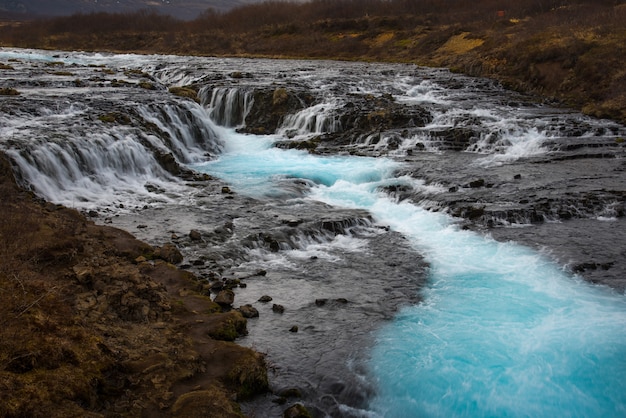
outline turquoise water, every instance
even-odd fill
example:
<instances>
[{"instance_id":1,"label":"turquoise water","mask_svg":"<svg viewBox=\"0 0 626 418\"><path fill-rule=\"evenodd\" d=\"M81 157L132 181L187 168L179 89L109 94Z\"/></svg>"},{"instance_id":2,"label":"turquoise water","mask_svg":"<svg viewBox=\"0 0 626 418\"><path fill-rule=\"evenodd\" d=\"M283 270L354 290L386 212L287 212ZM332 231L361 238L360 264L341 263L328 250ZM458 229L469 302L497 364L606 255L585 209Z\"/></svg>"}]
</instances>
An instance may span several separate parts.
<instances>
[{"instance_id":1,"label":"turquoise water","mask_svg":"<svg viewBox=\"0 0 626 418\"><path fill-rule=\"evenodd\" d=\"M626 417L626 299L605 288L590 285L568 274L541 254L514 243L500 243L478 234L458 229L446 214L428 212L408 202L396 202L379 192L381 186L402 182L418 187L424 186L415 180L392 178L399 165L391 160L355 157L318 157L299 151L274 149L270 138L238 135L230 131L227 142L227 152L217 160L194 167L226 180L237 192L258 197L274 194L282 179L301 178L312 184L308 197L334 205L369 210L378 222L400 232L424 255L431 265L429 286L423 290L423 303L405 309L376 335L370 363L370 373L377 386L377 395L370 403L371 415L391 417Z\"/></svg>"}]
</instances>

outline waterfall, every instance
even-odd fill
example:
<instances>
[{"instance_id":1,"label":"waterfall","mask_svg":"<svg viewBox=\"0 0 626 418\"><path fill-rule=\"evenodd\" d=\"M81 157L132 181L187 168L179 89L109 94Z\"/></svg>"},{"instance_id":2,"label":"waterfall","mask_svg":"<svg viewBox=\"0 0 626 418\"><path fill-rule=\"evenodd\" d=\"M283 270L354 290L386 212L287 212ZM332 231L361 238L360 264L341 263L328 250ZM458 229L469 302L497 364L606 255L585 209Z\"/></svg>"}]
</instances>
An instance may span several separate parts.
<instances>
[{"instance_id":1,"label":"waterfall","mask_svg":"<svg viewBox=\"0 0 626 418\"><path fill-rule=\"evenodd\" d=\"M215 126L202 107L191 101L176 101L146 104L129 102L109 103L63 103L46 99L39 103L37 108L22 109L16 106L12 115L3 115L1 133L12 145L5 151L16 163L20 180L47 200L73 207L89 209L117 206L144 206L146 202L170 202L180 188L178 176L186 164L205 160L221 151L222 146Z\"/></svg>"},{"instance_id":2,"label":"waterfall","mask_svg":"<svg viewBox=\"0 0 626 418\"><path fill-rule=\"evenodd\" d=\"M200 90L199 95L203 103L209 102L209 114L211 118L216 124L227 127L237 127L245 124L245 119L250 110L253 103L252 91L244 90L237 87L224 88L222 87L213 89L206 87ZM210 91L210 101L206 100Z\"/></svg>"},{"instance_id":3,"label":"waterfall","mask_svg":"<svg viewBox=\"0 0 626 418\"><path fill-rule=\"evenodd\" d=\"M340 132L343 129L340 121L335 112L337 105L332 103L322 103L304 109L292 115L287 115L278 131L279 134L288 137L293 137L303 135Z\"/></svg>"}]
</instances>

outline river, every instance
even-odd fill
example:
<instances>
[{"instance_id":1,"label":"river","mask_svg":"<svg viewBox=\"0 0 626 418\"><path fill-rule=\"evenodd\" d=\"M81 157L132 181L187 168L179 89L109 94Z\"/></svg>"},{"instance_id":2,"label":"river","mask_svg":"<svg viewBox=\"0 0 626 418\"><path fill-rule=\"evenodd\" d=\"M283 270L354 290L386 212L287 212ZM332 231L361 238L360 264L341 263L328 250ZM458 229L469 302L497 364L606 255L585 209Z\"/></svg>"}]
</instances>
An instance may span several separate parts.
<instances>
[{"instance_id":1,"label":"river","mask_svg":"<svg viewBox=\"0 0 626 418\"><path fill-rule=\"evenodd\" d=\"M478 417L525 416L618 417L626 415L626 393L622 376L626 370L626 246L624 242L626 128L613 122L590 118L504 89L490 81L404 64L390 64L96 54L0 49L2 86L20 93L0 97L0 146L11 158L22 183L47 200L77 208L98 222L123 228L155 246L173 241L185 255L185 267L209 281L241 280L234 305L252 304L261 315L248 321L249 334L237 341L267 354L273 393L242 405L249 416L281 416L280 391L297 388L298 398L317 417ZM190 87L199 93L197 102L173 94L170 87ZM201 241L189 238L190 230L201 232ZM258 300L264 294L273 298L269 304Z\"/></svg>"}]
</instances>

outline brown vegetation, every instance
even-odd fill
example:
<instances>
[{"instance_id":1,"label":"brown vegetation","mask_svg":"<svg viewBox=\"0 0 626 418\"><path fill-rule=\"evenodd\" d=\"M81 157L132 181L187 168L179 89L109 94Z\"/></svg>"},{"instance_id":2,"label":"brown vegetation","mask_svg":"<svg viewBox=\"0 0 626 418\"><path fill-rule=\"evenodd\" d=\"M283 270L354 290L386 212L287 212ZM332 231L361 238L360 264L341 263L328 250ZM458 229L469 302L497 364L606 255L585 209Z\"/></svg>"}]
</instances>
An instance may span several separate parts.
<instances>
[{"instance_id":1,"label":"brown vegetation","mask_svg":"<svg viewBox=\"0 0 626 418\"><path fill-rule=\"evenodd\" d=\"M241 399L267 389L267 375L262 357L251 350L208 336L226 334L231 341L236 335L229 329L236 318L238 333L245 332L245 320L237 311L229 312L225 321L220 307L198 291L201 287L191 274L180 270L159 257L168 258L164 249L158 251L118 229L94 225L76 211L40 201L16 187L8 161L0 156L0 306L0 416L6 417L199 416L197 411L210 411L214 417L241 417L235 398Z\"/></svg>"},{"instance_id":2,"label":"brown vegetation","mask_svg":"<svg viewBox=\"0 0 626 418\"><path fill-rule=\"evenodd\" d=\"M304 3L270 1L243 6L224 13L209 10L193 21L186 22L144 11L132 14L91 14L36 21L0 28L0 43L6 46L124 52L317 58L413 62L421 65L446 67L472 75L493 77L513 88L550 97L594 115L626 122L626 74L624 70L626 5L622 0L415 0L314 0Z\"/></svg>"}]
</instances>

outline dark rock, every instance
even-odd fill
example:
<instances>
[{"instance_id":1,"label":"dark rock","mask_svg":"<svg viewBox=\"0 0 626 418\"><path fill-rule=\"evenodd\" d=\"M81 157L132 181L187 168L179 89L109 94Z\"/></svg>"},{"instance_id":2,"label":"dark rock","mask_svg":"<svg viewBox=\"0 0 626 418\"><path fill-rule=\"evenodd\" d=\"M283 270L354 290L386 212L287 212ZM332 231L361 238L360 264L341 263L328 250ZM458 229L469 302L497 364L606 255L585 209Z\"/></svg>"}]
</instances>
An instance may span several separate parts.
<instances>
[{"instance_id":1,"label":"dark rock","mask_svg":"<svg viewBox=\"0 0 626 418\"><path fill-rule=\"evenodd\" d=\"M217 295L214 300L214 302L222 306L230 306L232 305L234 301L235 295L233 291L229 289L225 289L225 290L220 291Z\"/></svg>"},{"instance_id":2,"label":"dark rock","mask_svg":"<svg viewBox=\"0 0 626 418\"><path fill-rule=\"evenodd\" d=\"M221 193L224 194L231 194L232 192L230 188L226 186L223 186L221 190Z\"/></svg>"},{"instance_id":3,"label":"dark rock","mask_svg":"<svg viewBox=\"0 0 626 418\"><path fill-rule=\"evenodd\" d=\"M218 292L224 288L224 282L220 281L216 281L212 283L211 283L210 287L212 291L217 292Z\"/></svg>"},{"instance_id":4,"label":"dark rock","mask_svg":"<svg viewBox=\"0 0 626 418\"><path fill-rule=\"evenodd\" d=\"M273 304L272 309L273 312L279 313L283 314L285 310L284 306L277 304Z\"/></svg>"},{"instance_id":5,"label":"dark rock","mask_svg":"<svg viewBox=\"0 0 626 418\"><path fill-rule=\"evenodd\" d=\"M301 404L295 404L284 411L283 416L285 418L312 418L311 413Z\"/></svg>"},{"instance_id":6,"label":"dark rock","mask_svg":"<svg viewBox=\"0 0 626 418\"><path fill-rule=\"evenodd\" d=\"M281 390L278 394L278 396L285 398L302 398L302 393L299 389L295 388L289 388L287 389Z\"/></svg>"},{"instance_id":7,"label":"dark rock","mask_svg":"<svg viewBox=\"0 0 626 418\"><path fill-rule=\"evenodd\" d=\"M473 188L477 188L484 187L485 185L485 180L483 179L476 179L478 180L471 181L468 185L468 187Z\"/></svg>"},{"instance_id":8,"label":"dark rock","mask_svg":"<svg viewBox=\"0 0 626 418\"><path fill-rule=\"evenodd\" d=\"M159 258L170 263L174 264L178 264L183 261L183 257L181 253L175 245L171 243L166 243L161 247L156 249L154 253L154 258Z\"/></svg>"},{"instance_id":9,"label":"dark rock","mask_svg":"<svg viewBox=\"0 0 626 418\"><path fill-rule=\"evenodd\" d=\"M196 230L191 230L189 234L190 239L194 241L198 241L202 239L202 236L200 232Z\"/></svg>"},{"instance_id":10,"label":"dark rock","mask_svg":"<svg viewBox=\"0 0 626 418\"><path fill-rule=\"evenodd\" d=\"M315 303L318 306L322 306L326 304L327 303L327 299L317 299L316 298Z\"/></svg>"},{"instance_id":11,"label":"dark rock","mask_svg":"<svg viewBox=\"0 0 626 418\"><path fill-rule=\"evenodd\" d=\"M229 279L225 280L224 284L227 289L233 289L239 286L240 282L240 279L236 279Z\"/></svg>"},{"instance_id":12,"label":"dark rock","mask_svg":"<svg viewBox=\"0 0 626 418\"><path fill-rule=\"evenodd\" d=\"M313 104L316 99L307 91L298 91L280 87L276 88L260 88L254 91L253 96L252 106L246 117L246 126L240 130L248 133L263 134L269 134L274 133L281 124L285 117Z\"/></svg>"},{"instance_id":13,"label":"dark rock","mask_svg":"<svg viewBox=\"0 0 626 418\"><path fill-rule=\"evenodd\" d=\"M168 154L162 153L160 154L155 152L154 154L158 162L165 170L174 175L179 175L183 172L180 166L172 153L166 153Z\"/></svg>"},{"instance_id":14,"label":"dark rock","mask_svg":"<svg viewBox=\"0 0 626 418\"><path fill-rule=\"evenodd\" d=\"M252 318L259 317L259 313L258 310L251 305L250 304L246 304L246 305L241 306L237 309L240 311L244 318Z\"/></svg>"},{"instance_id":15,"label":"dark rock","mask_svg":"<svg viewBox=\"0 0 626 418\"><path fill-rule=\"evenodd\" d=\"M269 302L273 300L272 297L271 297L267 295L264 295L257 301L265 303Z\"/></svg>"},{"instance_id":16,"label":"dark rock","mask_svg":"<svg viewBox=\"0 0 626 418\"><path fill-rule=\"evenodd\" d=\"M295 325L291 327L289 331L293 333L297 333L299 329L298 326Z\"/></svg>"}]
</instances>

